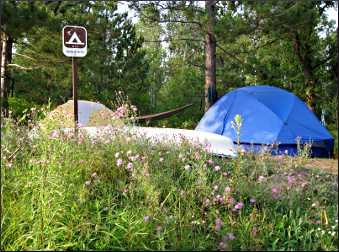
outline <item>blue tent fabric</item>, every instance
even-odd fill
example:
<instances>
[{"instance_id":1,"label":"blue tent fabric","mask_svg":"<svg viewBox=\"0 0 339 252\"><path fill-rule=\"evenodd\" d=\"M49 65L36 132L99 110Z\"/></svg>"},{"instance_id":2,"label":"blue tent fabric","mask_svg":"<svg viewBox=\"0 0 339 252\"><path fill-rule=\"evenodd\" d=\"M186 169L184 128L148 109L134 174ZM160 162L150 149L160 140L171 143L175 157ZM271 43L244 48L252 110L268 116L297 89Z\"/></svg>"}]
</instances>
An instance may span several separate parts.
<instances>
[{"instance_id":1,"label":"blue tent fabric","mask_svg":"<svg viewBox=\"0 0 339 252\"><path fill-rule=\"evenodd\" d=\"M197 126L195 130L214 133L230 137L235 143L237 138L235 130L231 127L231 123L238 113L243 119L240 135L240 140L242 147L247 151L259 152L263 145L278 145L278 147L271 149L272 154L282 154L287 152L290 155L297 155L297 138L303 144L312 143L311 155L315 157L332 157L333 151L334 139L325 127L321 123L312 111L306 105L303 101L293 94L280 88L263 85L257 86L249 86L237 89L230 92L219 99L205 114Z\"/></svg>"}]
</instances>

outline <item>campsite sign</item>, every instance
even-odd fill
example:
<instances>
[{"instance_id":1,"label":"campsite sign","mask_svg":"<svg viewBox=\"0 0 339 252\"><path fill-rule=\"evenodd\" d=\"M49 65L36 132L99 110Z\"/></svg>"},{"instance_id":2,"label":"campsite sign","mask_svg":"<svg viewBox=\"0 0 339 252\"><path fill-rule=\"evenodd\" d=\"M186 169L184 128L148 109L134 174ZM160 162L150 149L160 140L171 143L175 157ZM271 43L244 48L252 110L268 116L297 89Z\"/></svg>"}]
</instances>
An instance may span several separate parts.
<instances>
[{"instance_id":1,"label":"campsite sign","mask_svg":"<svg viewBox=\"0 0 339 252\"><path fill-rule=\"evenodd\" d=\"M78 26L70 26L68 25L63 28L62 32L63 46L63 52L65 56L70 57L82 57L86 56L87 52L87 31L84 27Z\"/></svg>"},{"instance_id":2,"label":"campsite sign","mask_svg":"<svg viewBox=\"0 0 339 252\"><path fill-rule=\"evenodd\" d=\"M76 57L82 57L86 56L87 52L87 31L84 27L67 25L62 28L62 37L63 51L64 55L68 57L72 57L72 80L73 92L74 114L74 124L75 134L77 137L78 127L78 109L77 86L77 62Z\"/></svg>"}]
</instances>

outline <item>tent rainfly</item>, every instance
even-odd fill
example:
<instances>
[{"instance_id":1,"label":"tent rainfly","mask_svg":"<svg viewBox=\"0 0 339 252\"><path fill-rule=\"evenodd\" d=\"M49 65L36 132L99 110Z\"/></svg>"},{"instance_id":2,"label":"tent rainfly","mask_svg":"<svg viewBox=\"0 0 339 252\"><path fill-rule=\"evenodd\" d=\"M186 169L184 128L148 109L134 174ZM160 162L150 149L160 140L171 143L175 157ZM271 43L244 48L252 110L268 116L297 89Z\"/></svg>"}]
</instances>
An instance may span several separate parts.
<instances>
[{"instance_id":1,"label":"tent rainfly","mask_svg":"<svg viewBox=\"0 0 339 252\"><path fill-rule=\"evenodd\" d=\"M328 131L320 122L313 112L309 110L305 103L293 94L285 90L271 86L261 85L259 86L250 86L236 89L221 97L205 114L197 126L195 130L200 131L214 133L229 137L236 143L237 136L235 130L231 127L231 123L237 114L241 116L243 120L242 126L240 132L240 143L242 148L246 151L260 152L263 147L270 150L273 155L288 154L292 156L298 154L297 139L302 144L311 143L311 157L331 157L333 153L334 139Z\"/></svg>"}]
</instances>

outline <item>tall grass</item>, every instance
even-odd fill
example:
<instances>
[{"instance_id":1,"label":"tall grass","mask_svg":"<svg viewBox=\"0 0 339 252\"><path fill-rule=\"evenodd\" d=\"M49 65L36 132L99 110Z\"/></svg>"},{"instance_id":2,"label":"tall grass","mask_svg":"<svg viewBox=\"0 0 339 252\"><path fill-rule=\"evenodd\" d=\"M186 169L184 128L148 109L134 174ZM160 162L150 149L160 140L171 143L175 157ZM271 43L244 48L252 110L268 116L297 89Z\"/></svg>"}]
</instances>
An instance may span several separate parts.
<instances>
[{"instance_id":1,"label":"tall grass","mask_svg":"<svg viewBox=\"0 0 339 252\"><path fill-rule=\"evenodd\" d=\"M185 144L180 146L160 144L155 145L146 140L123 134L117 127L93 141L81 133L78 139L58 131L29 140L26 127L18 126L12 121L4 119L1 131L1 212L1 249L6 250L211 250L338 250L338 184L337 177L317 169L304 169L298 160L291 159L290 163L273 160L266 154L247 156L242 154L238 160L215 157L205 150L204 146Z\"/></svg>"}]
</instances>

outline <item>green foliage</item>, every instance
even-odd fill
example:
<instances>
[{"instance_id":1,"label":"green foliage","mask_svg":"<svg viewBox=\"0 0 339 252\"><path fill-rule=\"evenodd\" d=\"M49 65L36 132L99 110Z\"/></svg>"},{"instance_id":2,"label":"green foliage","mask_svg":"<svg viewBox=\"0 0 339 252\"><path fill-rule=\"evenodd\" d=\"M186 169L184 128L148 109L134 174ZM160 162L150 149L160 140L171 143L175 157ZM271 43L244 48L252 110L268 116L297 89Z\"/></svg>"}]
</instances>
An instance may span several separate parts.
<instances>
[{"instance_id":1,"label":"green foliage","mask_svg":"<svg viewBox=\"0 0 339 252\"><path fill-rule=\"evenodd\" d=\"M49 135L39 134L34 139L27 137L27 128L19 127L9 120L3 120L1 135L2 226L1 250L108 250L219 250L338 250L338 183L337 176L317 169L304 169L296 160L272 159L265 154L254 156L240 156L240 172L237 178L237 186L231 186L234 179L235 160L216 157L205 151L203 146L193 146L187 143L180 146L173 144L155 144L130 134L120 132L119 128L101 133L96 140L88 138L81 132L76 140L73 135L55 131ZM20 151L15 152L20 145Z\"/></svg>"}]
</instances>

